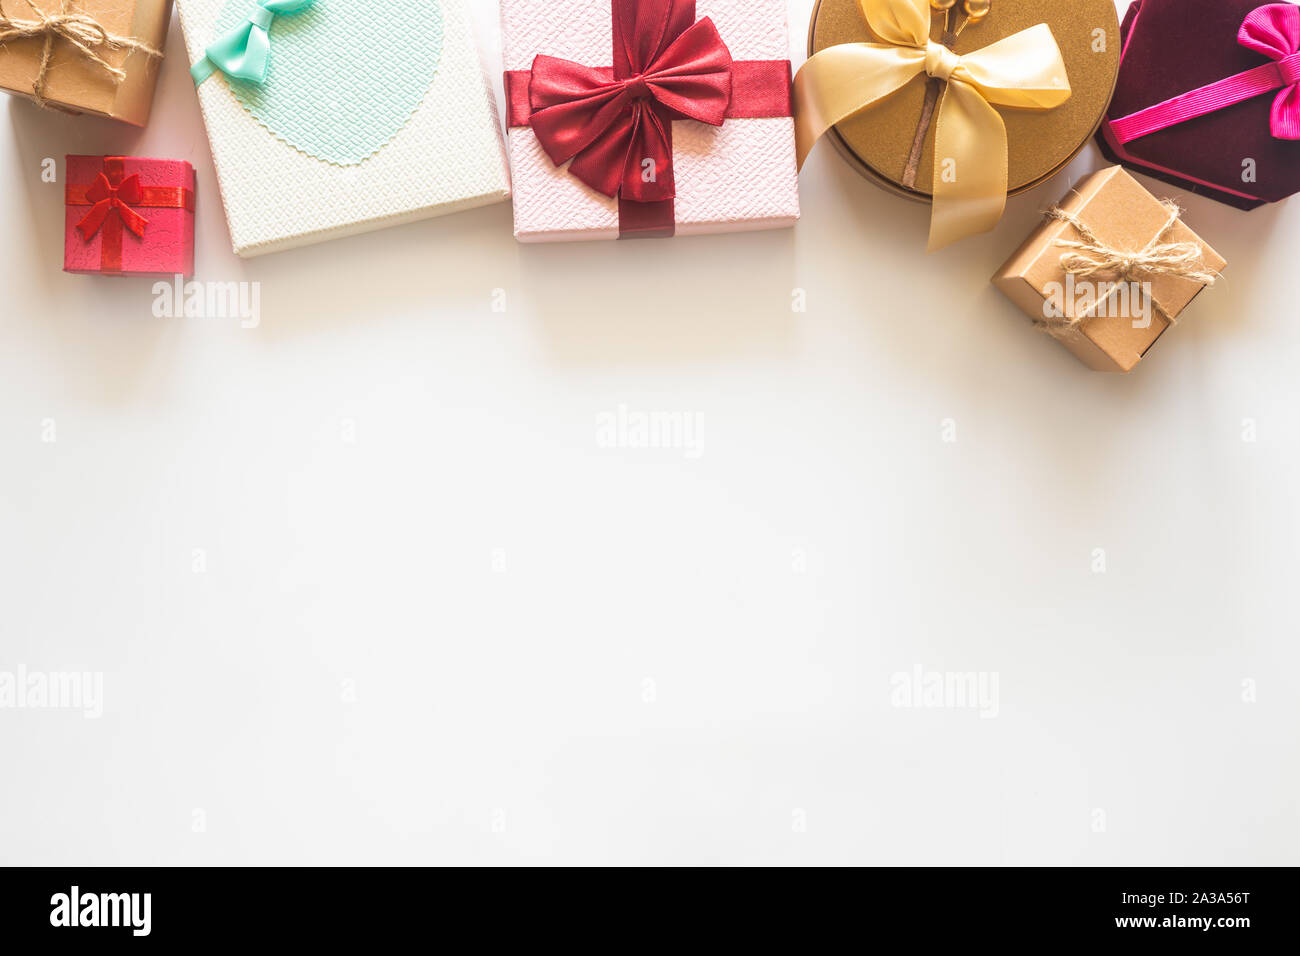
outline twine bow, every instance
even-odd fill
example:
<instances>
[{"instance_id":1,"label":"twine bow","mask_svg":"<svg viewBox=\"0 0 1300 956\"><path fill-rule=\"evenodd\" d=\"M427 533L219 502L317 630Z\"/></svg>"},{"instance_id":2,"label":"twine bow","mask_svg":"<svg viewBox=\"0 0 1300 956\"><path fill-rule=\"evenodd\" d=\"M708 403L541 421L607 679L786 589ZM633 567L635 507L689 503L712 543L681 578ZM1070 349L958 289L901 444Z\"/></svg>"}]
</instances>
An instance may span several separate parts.
<instances>
[{"instance_id":1,"label":"twine bow","mask_svg":"<svg viewBox=\"0 0 1300 956\"><path fill-rule=\"evenodd\" d=\"M1182 210L1174 201L1166 199L1161 204L1169 215L1166 223L1146 246L1138 250L1127 250L1108 245L1076 214L1054 205L1045 212L1047 219L1067 223L1079 234L1080 240L1057 239L1054 245L1067 250L1060 257L1061 268L1067 275L1089 277L1104 274L1116 284L1129 282L1135 274L1179 277L1208 286L1213 286L1219 277L1218 273L1207 271L1203 259L1203 249L1196 241L1167 242L1168 235L1181 219ZM1054 326L1072 328L1081 324L1085 316L1062 317ZM1172 317L1164 315L1172 323Z\"/></svg>"},{"instance_id":2,"label":"twine bow","mask_svg":"<svg viewBox=\"0 0 1300 956\"><path fill-rule=\"evenodd\" d=\"M72 45L81 57L102 69L114 85L120 84L126 77L125 71L111 64L99 51L115 52L124 49L162 58L162 52L136 39L111 34L93 17L83 12L70 12L75 0L62 0L59 12L48 15L31 0L26 0L37 20L14 19L7 15L0 0L0 45L15 39L40 38L44 40L41 58L33 85L33 95L38 106L49 107L45 94L55 41L61 39Z\"/></svg>"},{"instance_id":3,"label":"twine bow","mask_svg":"<svg viewBox=\"0 0 1300 956\"><path fill-rule=\"evenodd\" d=\"M969 54L959 55L930 39L931 24L929 0L858 0L869 26L885 43L847 43L829 47L810 58L794 79L796 130L799 162L801 167L819 137L836 124L876 104L922 74L946 82L938 114L930 246L931 252L967 236L989 231L999 222L1005 206L1008 177L1007 135L1004 122L994 106L1050 111L1067 101L1072 93L1061 53L1049 26L1043 22Z\"/></svg>"}]
</instances>

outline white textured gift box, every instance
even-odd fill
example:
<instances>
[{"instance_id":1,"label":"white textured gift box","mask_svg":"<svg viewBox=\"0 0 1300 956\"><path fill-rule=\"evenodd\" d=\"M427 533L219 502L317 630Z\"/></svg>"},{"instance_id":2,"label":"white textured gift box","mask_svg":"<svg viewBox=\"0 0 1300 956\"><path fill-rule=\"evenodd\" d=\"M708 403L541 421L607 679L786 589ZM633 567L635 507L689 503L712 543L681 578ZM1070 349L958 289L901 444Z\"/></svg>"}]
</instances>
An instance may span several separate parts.
<instances>
[{"instance_id":1,"label":"white textured gift box","mask_svg":"<svg viewBox=\"0 0 1300 956\"><path fill-rule=\"evenodd\" d=\"M437 0L443 41L436 72L401 128L374 153L357 162L328 161L294 146L272 132L248 111L220 72L199 85L197 92L214 159L234 251L241 256L254 256L451 213L508 199L509 177L495 103L476 46L465 0ZM229 19L228 0L176 0L190 63L196 63ZM385 80L407 66L381 37L361 37L374 67L359 72L360 98L385 96ZM334 15L325 4L348 4L350 17L370 6L378 24L398 0L318 0L317 16ZM277 32L294 27L289 17L277 17L270 28L272 70L276 65ZM322 70L329 71L329 49L321 51Z\"/></svg>"},{"instance_id":2,"label":"white textured gift box","mask_svg":"<svg viewBox=\"0 0 1300 956\"><path fill-rule=\"evenodd\" d=\"M793 119L782 117L729 119L719 128L690 120L673 123L673 166L676 183L675 217L677 236L790 227L800 217ZM524 242L616 239L620 236L618 202L587 187L549 159L531 128L514 126L508 132L516 237ZM608 66L612 60L612 20L610 0L501 0L503 56L505 71L529 71L537 54L546 54L590 66ZM785 60L791 57L786 0L697 0L697 18L711 17L734 60Z\"/></svg>"}]
</instances>

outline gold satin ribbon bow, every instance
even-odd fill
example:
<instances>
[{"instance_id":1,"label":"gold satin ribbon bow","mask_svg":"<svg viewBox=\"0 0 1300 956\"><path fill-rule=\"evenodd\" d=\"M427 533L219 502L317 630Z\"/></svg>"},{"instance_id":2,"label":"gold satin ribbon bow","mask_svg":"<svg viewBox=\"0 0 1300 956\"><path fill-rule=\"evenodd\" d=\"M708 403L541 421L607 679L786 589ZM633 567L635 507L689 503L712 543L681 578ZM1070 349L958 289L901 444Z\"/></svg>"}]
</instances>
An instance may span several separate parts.
<instances>
[{"instance_id":1,"label":"gold satin ribbon bow","mask_svg":"<svg viewBox=\"0 0 1300 956\"><path fill-rule=\"evenodd\" d=\"M877 103L922 74L947 82L937 115L935 169L929 251L935 251L960 239L993 229L1005 209L1008 179L1006 126L994 105L1049 111L1063 104L1072 94L1062 56L1049 26L1043 22L962 57L932 39L929 0L858 0L872 32L887 43L851 43L832 46L810 57L794 80L797 149L800 169L818 138L836 124Z\"/></svg>"}]
</instances>

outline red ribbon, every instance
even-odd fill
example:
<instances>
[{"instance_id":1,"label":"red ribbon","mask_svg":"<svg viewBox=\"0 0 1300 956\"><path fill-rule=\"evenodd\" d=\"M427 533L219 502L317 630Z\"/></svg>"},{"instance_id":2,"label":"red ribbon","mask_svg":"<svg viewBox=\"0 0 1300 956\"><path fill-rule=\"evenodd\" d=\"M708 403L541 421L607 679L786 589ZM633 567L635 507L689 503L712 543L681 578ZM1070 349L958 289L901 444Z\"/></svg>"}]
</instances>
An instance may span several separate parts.
<instances>
[{"instance_id":1,"label":"red ribbon","mask_svg":"<svg viewBox=\"0 0 1300 956\"><path fill-rule=\"evenodd\" d=\"M728 118L791 116L790 61L735 61L710 18L696 19L696 0L612 0L613 67L591 67L547 55L537 55L531 71L506 72L506 84L511 126L531 126L545 152L557 166L570 161L569 172L598 193L619 199L621 235L672 235L675 226L672 121L689 119L720 127Z\"/></svg>"},{"instance_id":2,"label":"red ribbon","mask_svg":"<svg viewBox=\"0 0 1300 956\"><path fill-rule=\"evenodd\" d=\"M194 197L191 191L182 187L142 187L138 175L125 176L125 157L104 157L104 168L89 186L68 184L66 199L67 205L90 205L90 210L75 226L85 242L89 242L103 228L100 271L107 273L119 273L122 269L122 245L124 228L142 239L149 221L132 207L181 208L194 211Z\"/></svg>"}]
</instances>

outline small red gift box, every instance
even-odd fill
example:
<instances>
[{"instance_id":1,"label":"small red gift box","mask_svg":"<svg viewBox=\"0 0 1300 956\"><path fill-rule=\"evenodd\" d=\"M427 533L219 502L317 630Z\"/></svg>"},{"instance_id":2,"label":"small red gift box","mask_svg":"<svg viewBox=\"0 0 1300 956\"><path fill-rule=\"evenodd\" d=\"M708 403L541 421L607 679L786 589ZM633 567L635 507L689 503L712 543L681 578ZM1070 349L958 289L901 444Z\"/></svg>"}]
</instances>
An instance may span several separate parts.
<instances>
[{"instance_id":1,"label":"small red gift box","mask_svg":"<svg viewBox=\"0 0 1300 956\"><path fill-rule=\"evenodd\" d=\"M193 264L195 175L192 166L186 161L110 156L66 156L65 241L65 271L84 274L192 276Z\"/></svg>"},{"instance_id":2,"label":"small red gift box","mask_svg":"<svg viewBox=\"0 0 1300 956\"><path fill-rule=\"evenodd\" d=\"M1246 210L1300 193L1300 5L1262 0L1134 0L1121 28L1123 51L1117 90L1098 137L1104 153L1111 159L1159 179Z\"/></svg>"}]
</instances>

